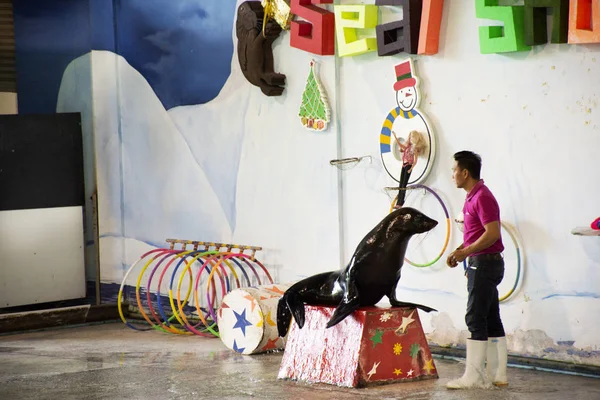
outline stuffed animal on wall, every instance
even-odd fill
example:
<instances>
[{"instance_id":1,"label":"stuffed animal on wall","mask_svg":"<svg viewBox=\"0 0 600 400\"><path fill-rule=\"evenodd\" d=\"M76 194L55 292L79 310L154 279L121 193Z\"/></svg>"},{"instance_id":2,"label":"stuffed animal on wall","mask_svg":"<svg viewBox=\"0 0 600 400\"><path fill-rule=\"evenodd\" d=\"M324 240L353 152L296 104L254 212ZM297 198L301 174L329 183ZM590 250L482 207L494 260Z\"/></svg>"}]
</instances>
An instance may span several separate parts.
<instances>
[{"instance_id":1,"label":"stuffed animal on wall","mask_svg":"<svg viewBox=\"0 0 600 400\"><path fill-rule=\"evenodd\" d=\"M236 33L238 41L238 57L242 72L248 81L254 85L259 87L266 96L280 96L284 90L285 80L285 75L274 72L272 44L278 37L282 30L276 21L269 19L263 30L264 10L260 1L245 1L239 6L236 24Z\"/></svg>"}]
</instances>

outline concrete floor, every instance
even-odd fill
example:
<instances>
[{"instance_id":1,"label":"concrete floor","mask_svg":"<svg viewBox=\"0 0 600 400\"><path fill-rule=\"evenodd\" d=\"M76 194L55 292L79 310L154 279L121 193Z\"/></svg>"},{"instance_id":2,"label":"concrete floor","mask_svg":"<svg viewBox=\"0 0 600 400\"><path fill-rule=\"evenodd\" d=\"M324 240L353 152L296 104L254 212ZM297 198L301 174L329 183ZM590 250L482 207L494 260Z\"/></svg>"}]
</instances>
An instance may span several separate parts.
<instances>
[{"instance_id":1,"label":"concrete floor","mask_svg":"<svg viewBox=\"0 0 600 400\"><path fill-rule=\"evenodd\" d=\"M27 333L0 337L0 398L8 400L27 399L129 399L235 399L242 398L293 399L461 399L600 399L600 379L588 378L514 368L509 369L510 386L506 389L459 391L448 391L443 387L447 381L463 373L463 364L451 360L435 359L440 379L359 389L338 388L328 385L310 385L276 379L282 353L242 356L234 353L223 346L219 339L177 336L153 331L137 332L117 323Z\"/></svg>"}]
</instances>

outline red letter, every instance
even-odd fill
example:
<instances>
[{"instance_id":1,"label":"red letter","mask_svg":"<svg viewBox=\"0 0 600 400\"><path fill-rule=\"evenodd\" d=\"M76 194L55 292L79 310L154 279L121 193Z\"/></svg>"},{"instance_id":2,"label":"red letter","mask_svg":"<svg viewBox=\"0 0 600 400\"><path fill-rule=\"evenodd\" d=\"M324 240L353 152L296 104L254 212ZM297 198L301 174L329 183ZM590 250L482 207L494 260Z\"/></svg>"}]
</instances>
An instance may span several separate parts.
<instances>
[{"instance_id":1,"label":"red letter","mask_svg":"<svg viewBox=\"0 0 600 400\"><path fill-rule=\"evenodd\" d=\"M306 21L291 21L290 46L315 54L324 55L335 55L335 14L312 4L331 4L334 0L291 0L290 8L292 13L306 20Z\"/></svg>"}]
</instances>

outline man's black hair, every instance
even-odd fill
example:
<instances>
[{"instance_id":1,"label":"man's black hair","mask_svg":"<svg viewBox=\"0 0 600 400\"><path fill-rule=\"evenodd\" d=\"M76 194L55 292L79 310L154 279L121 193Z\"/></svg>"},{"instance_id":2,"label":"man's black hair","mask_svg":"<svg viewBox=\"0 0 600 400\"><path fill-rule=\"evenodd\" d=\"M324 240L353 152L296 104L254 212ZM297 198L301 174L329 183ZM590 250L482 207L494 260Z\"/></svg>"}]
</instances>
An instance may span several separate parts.
<instances>
[{"instance_id":1,"label":"man's black hair","mask_svg":"<svg viewBox=\"0 0 600 400\"><path fill-rule=\"evenodd\" d=\"M454 158L459 168L467 170L472 178L478 180L480 179L480 175L482 163L481 158L478 154L470 151L460 151L454 154Z\"/></svg>"}]
</instances>

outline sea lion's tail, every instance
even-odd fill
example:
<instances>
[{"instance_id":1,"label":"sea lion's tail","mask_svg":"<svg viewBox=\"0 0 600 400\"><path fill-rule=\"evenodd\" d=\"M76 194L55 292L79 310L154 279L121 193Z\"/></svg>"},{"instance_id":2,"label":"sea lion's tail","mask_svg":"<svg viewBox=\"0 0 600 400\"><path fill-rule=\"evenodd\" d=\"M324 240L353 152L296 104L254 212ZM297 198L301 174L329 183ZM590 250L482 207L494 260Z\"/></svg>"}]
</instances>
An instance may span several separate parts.
<instances>
[{"instance_id":1,"label":"sea lion's tail","mask_svg":"<svg viewBox=\"0 0 600 400\"><path fill-rule=\"evenodd\" d=\"M293 316L300 329L304 326L305 320L304 303L297 292L288 290L280 299L278 303L277 314L277 319L278 333L280 337L284 337L287 333Z\"/></svg>"}]
</instances>

